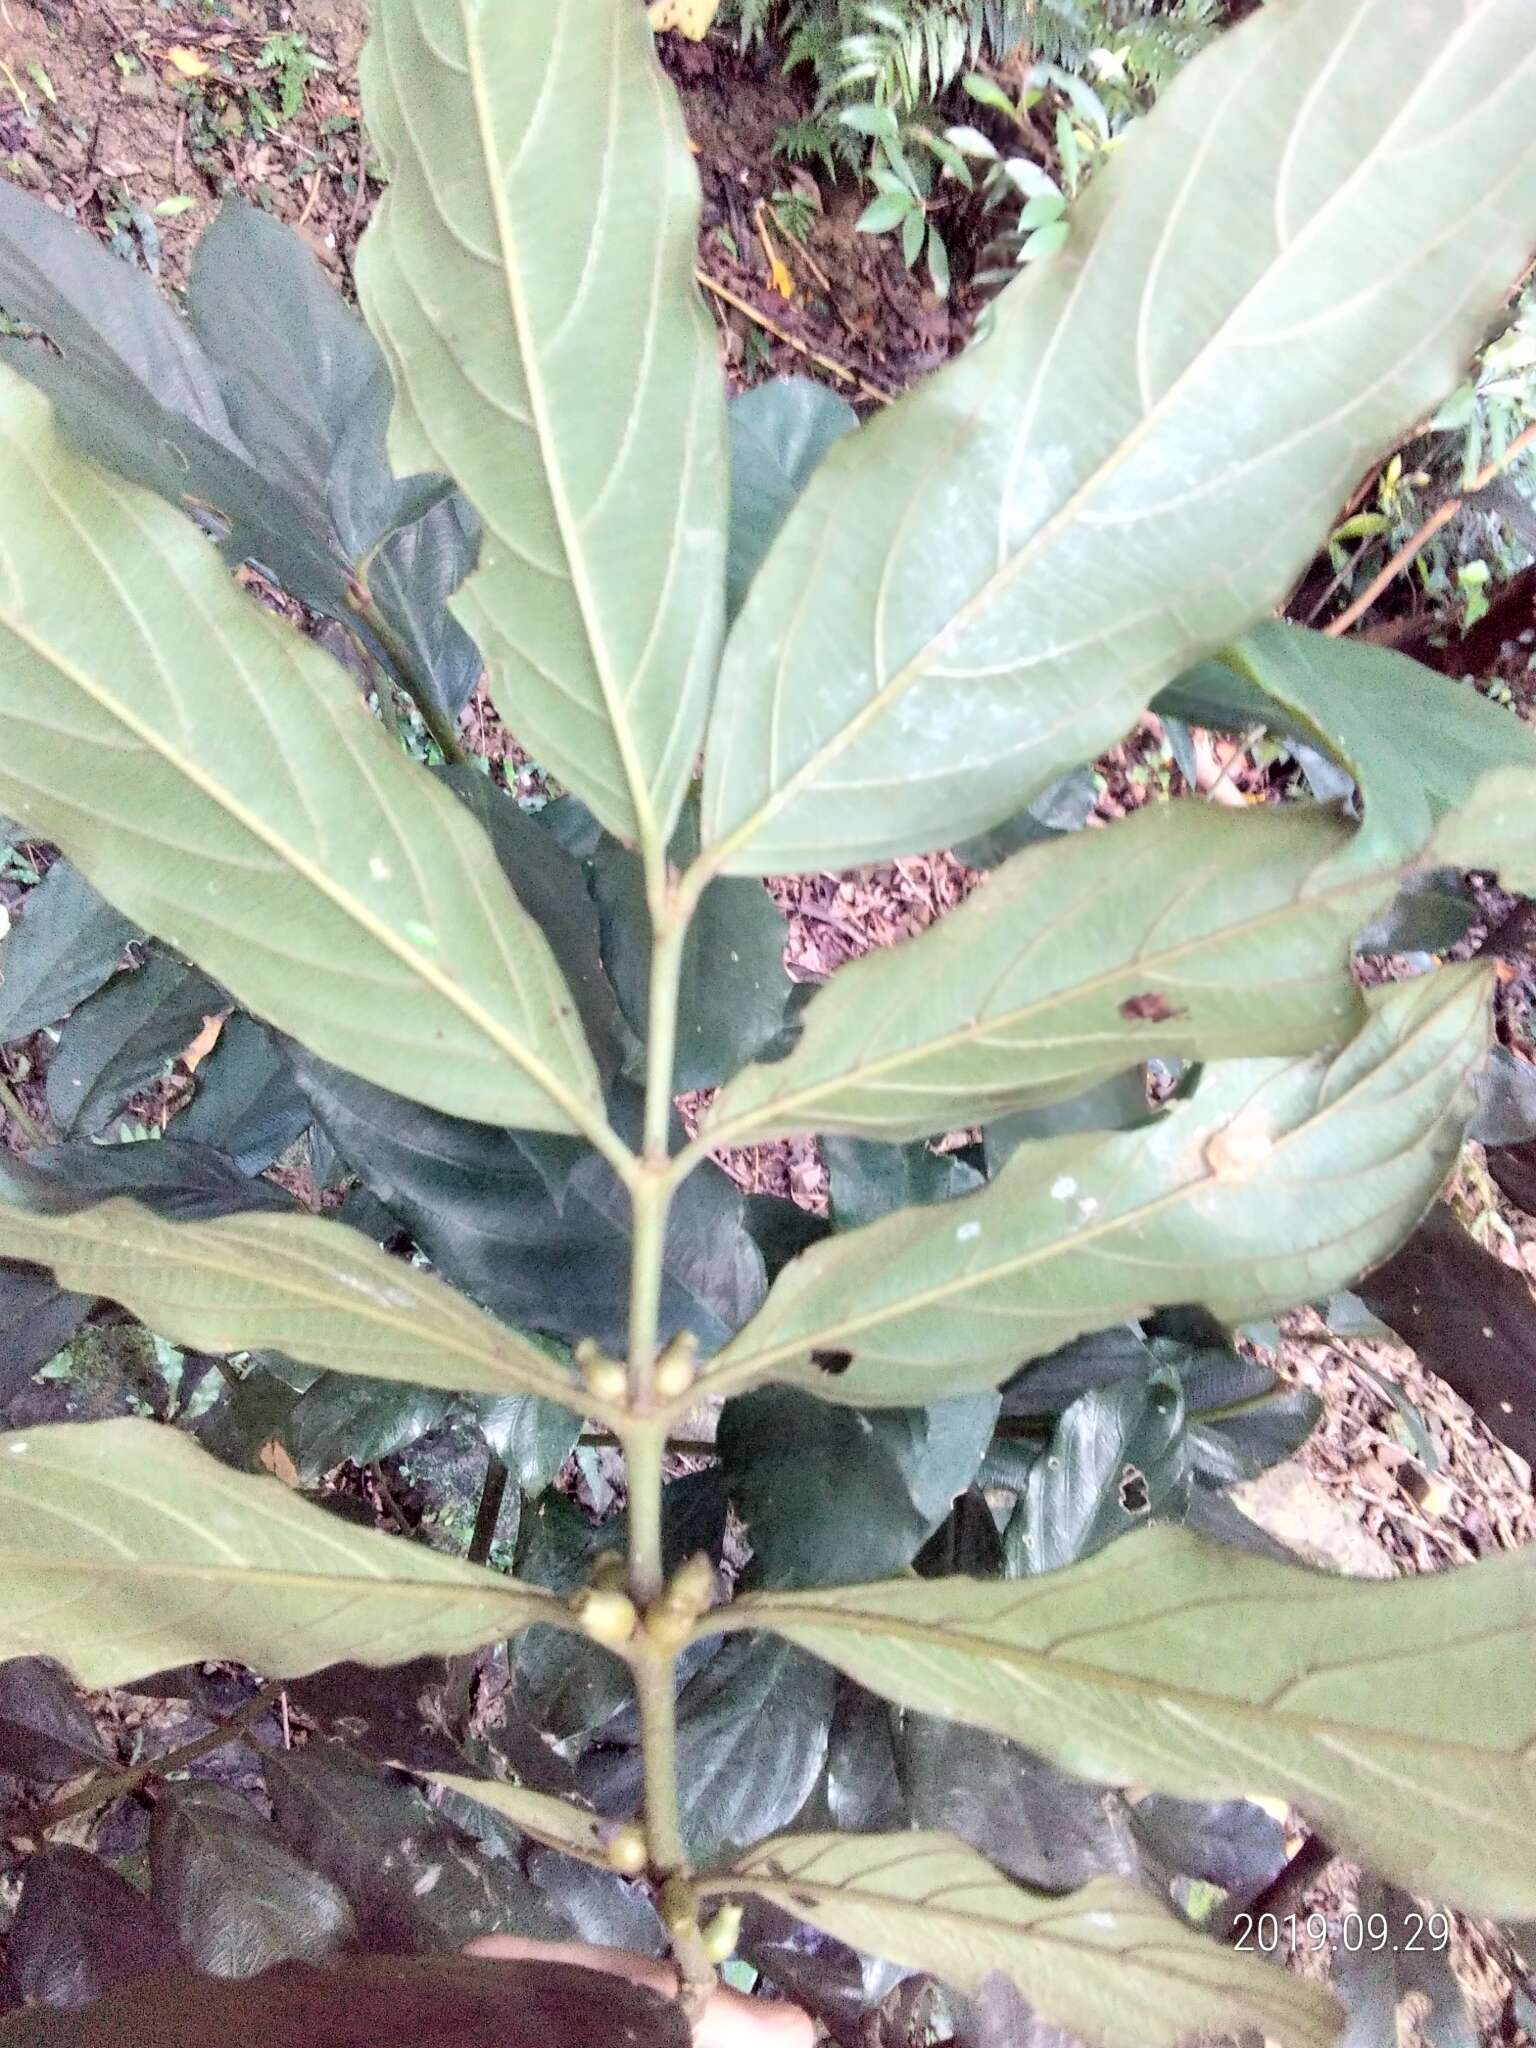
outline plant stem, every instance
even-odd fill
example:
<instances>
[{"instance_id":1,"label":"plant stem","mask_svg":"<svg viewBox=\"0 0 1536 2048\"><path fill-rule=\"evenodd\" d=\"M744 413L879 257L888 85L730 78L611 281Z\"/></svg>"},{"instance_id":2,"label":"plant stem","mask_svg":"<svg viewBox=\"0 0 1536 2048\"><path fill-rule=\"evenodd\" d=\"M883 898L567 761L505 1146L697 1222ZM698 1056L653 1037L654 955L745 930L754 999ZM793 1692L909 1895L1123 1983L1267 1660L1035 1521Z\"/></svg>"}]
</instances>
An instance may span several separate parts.
<instances>
[{"instance_id":1,"label":"plant stem","mask_svg":"<svg viewBox=\"0 0 1536 2048\"><path fill-rule=\"evenodd\" d=\"M628 1496L628 1547L630 1595L642 1609L660 1595L664 1580L661 1537L661 1513L663 1486L662 1462L666 1439L664 1424L654 1418L638 1418L627 1426L624 1437L625 1468Z\"/></svg>"},{"instance_id":2,"label":"plant stem","mask_svg":"<svg viewBox=\"0 0 1536 2048\"><path fill-rule=\"evenodd\" d=\"M33 1814L11 1817L0 1830L0 1835L9 1840L34 1836L63 1820L92 1811L132 1791L153 1777L167 1776L236 1739L280 1697L287 1681L268 1682L232 1715L208 1733L172 1751L122 1771L101 1774L80 1791L59 1800Z\"/></svg>"},{"instance_id":3,"label":"plant stem","mask_svg":"<svg viewBox=\"0 0 1536 2048\"><path fill-rule=\"evenodd\" d=\"M635 1646L631 1664L637 1692L644 1772L644 1809L652 1869L669 1874L683 1869L685 1861L678 1814L674 1670L672 1658L641 1638Z\"/></svg>"},{"instance_id":4,"label":"plant stem","mask_svg":"<svg viewBox=\"0 0 1536 2048\"><path fill-rule=\"evenodd\" d=\"M455 726L434 702L425 680L418 676L398 636L389 628L376 607L371 601L358 607L359 615L385 652L391 665L419 712L429 735L450 764L462 765L467 758Z\"/></svg>"},{"instance_id":5,"label":"plant stem","mask_svg":"<svg viewBox=\"0 0 1536 2048\"><path fill-rule=\"evenodd\" d=\"M487 1468L467 1557L469 1563L479 1565L487 1564L499 1520L508 1481L508 1468L499 1455L492 1451L488 1455Z\"/></svg>"}]
</instances>

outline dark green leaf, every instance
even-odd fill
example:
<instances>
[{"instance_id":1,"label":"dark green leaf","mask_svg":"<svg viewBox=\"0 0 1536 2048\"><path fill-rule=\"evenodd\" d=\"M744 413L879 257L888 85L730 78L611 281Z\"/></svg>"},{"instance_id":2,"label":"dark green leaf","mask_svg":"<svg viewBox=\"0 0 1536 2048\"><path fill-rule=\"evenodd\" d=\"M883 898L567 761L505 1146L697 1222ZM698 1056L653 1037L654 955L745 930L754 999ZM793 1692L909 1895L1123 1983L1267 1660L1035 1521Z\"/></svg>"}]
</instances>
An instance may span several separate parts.
<instances>
[{"instance_id":1,"label":"dark green leaf","mask_svg":"<svg viewBox=\"0 0 1536 2048\"><path fill-rule=\"evenodd\" d=\"M68 861L59 859L27 897L21 915L0 947L0 1041L19 1038L63 1018L82 1000L100 988L118 964L137 929L103 899Z\"/></svg>"},{"instance_id":2,"label":"dark green leaf","mask_svg":"<svg viewBox=\"0 0 1536 2048\"><path fill-rule=\"evenodd\" d=\"M294 1048L295 1069L318 1119L361 1178L398 1215L444 1275L506 1320L573 1341L589 1335L610 1349L622 1349L627 1337L630 1230L628 1198L604 1161L577 1144L539 1134L499 1131L427 1110L350 1076ZM691 1327L706 1353L718 1348L751 1312L765 1285L762 1257L743 1228L744 1198L718 1170L708 1165L683 1183L672 1207L663 1262L661 1335Z\"/></svg>"},{"instance_id":3,"label":"dark green leaf","mask_svg":"<svg viewBox=\"0 0 1536 2048\"><path fill-rule=\"evenodd\" d=\"M831 1226L828 1218L784 1198L766 1194L753 1194L746 1198L744 1206L745 1226L762 1254L767 1279L771 1282L792 1258L830 1234Z\"/></svg>"},{"instance_id":4,"label":"dark green leaf","mask_svg":"<svg viewBox=\"0 0 1536 2048\"><path fill-rule=\"evenodd\" d=\"M0 1771L19 1778L61 1781L85 1768L103 1763L108 1754L93 1722L72 1686L55 1667L39 1658L21 1657L0 1664Z\"/></svg>"},{"instance_id":5,"label":"dark green leaf","mask_svg":"<svg viewBox=\"0 0 1536 2048\"><path fill-rule=\"evenodd\" d=\"M293 1681L287 1688L290 1702L325 1727L344 1734L352 1749L376 1762L394 1761L414 1769L448 1770L462 1767L463 1755L441 1730L446 1718L443 1693L450 1665L442 1658L422 1658L379 1670L355 1663L335 1664Z\"/></svg>"},{"instance_id":6,"label":"dark green leaf","mask_svg":"<svg viewBox=\"0 0 1536 2048\"><path fill-rule=\"evenodd\" d=\"M1184 1438L1185 1402L1176 1376L1164 1368L1082 1395L1065 1410L1042 1457L1033 1465L1004 1539L1006 1567L1011 1577L1054 1570L1088 1555L1159 1515L1177 1509L1189 1479L1189 1457Z\"/></svg>"},{"instance_id":7,"label":"dark green leaf","mask_svg":"<svg viewBox=\"0 0 1536 2048\"><path fill-rule=\"evenodd\" d=\"M869 1413L832 1407L791 1389L771 1389L726 1403L716 1437L727 1488L753 1547L752 1582L772 1586L848 1583L904 1570L973 1479L992 1431L998 1397L985 1395L937 1403L927 1409L896 1409Z\"/></svg>"},{"instance_id":8,"label":"dark green leaf","mask_svg":"<svg viewBox=\"0 0 1536 2048\"><path fill-rule=\"evenodd\" d=\"M297 1205L292 1195L272 1181L245 1176L225 1154L208 1146L147 1141L117 1145L69 1144L44 1148L28 1154L24 1177L13 1162L7 1162L0 1184L8 1184L7 1199L23 1199L28 1205L66 1215L118 1196L130 1197L166 1220L199 1221L256 1210L293 1214Z\"/></svg>"},{"instance_id":9,"label":"dark green leaf","mask_svg":"<svg viewBox=\"0 0 1536 2048\"><path fill-rule=\"evenodd\" d=\"M48 1069L47 1094L50 1115L62 1134L99 1134L127 1098L168 1072L171 1062L190 1045L206 1019L228 1005L216 987L200 973L156 951L139 971L119 975L77 1008L66 1023Z\"/></svg>"},{"instance_id":10,"label":"dark green leaf","mask_svg":"<svg viewBox=\"0 0 1536 2048\"><path fill-rule=\"evenodd\" d=\"M769 893L756 881L718 880L706 888L688 929L680 973L674 1089L679 1092L716 1086L769 1047L783 1027L792 986L784 967L785 923ZM651 955L651 929L639 856L606 834L593 861L593 884L601 917L603 955L625 1014L639 1039L645 1036ZM693 862L698 848L697 803L690 799L672 839L670 859L684 869Z\"/></svg>"},{"instance_id":11,"label":"dark green leaf","mask_svg":"<svg viewBox=\"0 0 1536 2048\"><path fill-rule=\"evenodd\" d=\"M1432 869L1410 877L1400 888L1390 908L1357 937L1357 951L1368 954L1446 953L1463 938L1476 918L1476 908L1467 897L1460 875L1452 869Z\"/></svg>"},{"instance_id":12,"label":"dark green leaf","mask_svg":"<svg viewBox=\"0 0 1536 2048\"><path fill-rule=\"evenodd\" d=\"M1526 1275L1477 1245L1447 1205L1438 1204L1412 1237L1389 1259L1356 1284L1360 1299L1478 1414L1490 1431L1529 1461L1536 1461L1536 1305Z\"/></svg>"},{"instance_id":13,"label":"dark green leaf","mask_svg":"<svg viewBox=\"0 0 1536 2048\"><path fill-rule=\"evenodd\" d=\"M1519 1145L1536 1137L1536 1066L1502 1045L1495 1046L1479 1080L1477 1113L1468 1134L1472 1140L1494 1148Z\"/></svg>"},{"instance_id":14,"label":"dark green leaf","mask_svg":"<svg viewBox=\"0 0 1536 2048\"><path fill-rule=\"evenodd\" d=\"M293 1078L289 1064L266 1027L247 1015L237 1014L227 1019L214 1050L197 1068L195 1097L168 1126L167 1137L178 1142L194 1141L215 1147L231 1158L241 1174L259 1175L297 1138L311 1120L308 1103Z\"/></svg>"},{"instance_id":15,"label":"dark green leaf","mask_svg":"<svg viewBox=\"0 0 1536 2048\"><path fill-rule=\"evenodd\" d=\"M602 1075L612 1078L632 1041L604 971L599 944L599 921L579 864L565 853L553 835L522 810L515 799L471 765L443 768L437 773L486 831L502 871L523 907L542 929L574 1001Z\"/></svg>"},{"instance_id":16,"label":"dark green leaf","mask_svg":"<svg viewBox=\"0 0 1536 2048\"><path fill-rule=\"evenodd\" d=\"M822 1137L821 1150L828 1174L830 1211L837 1229L850 1230L907 1207L940 1202L978 1190L985 1179L973 1164L954 1151L938 1153L921 1141L895 1146L859 1138Z\"/></svg>"},{"instance_id":17,"label":"dark green leaf","mask_svg":"<svg viewBox=\"0 0 1536 2048\"><path fill-rule=\"evenodd\" d=\"M15 1917L6 1936L10 1971L28 2004L75 2010L88 2007L130 1981L173 1967L182 1959L173 1927L144 1895L99 1858L70 1845L38 1849L26 1862Z\"/></svg>"},{"instance_id":18,"label":"dark green leaf","mask_svg":"<svg viewBox=\"0 0 1536 2048\"><path fill-rule=\"evenodd\" d=\"M982 1129L982 1142L989 1175L994 1175L1010 1160L1020 1145L1080 1132L1133 1130L1151 1120L1143 1066L1138 1065L1057 1103L1021 1110L989 1121Z\"/></svg>"},{"instance_id":19,"label":"dark green leaf","mask_svg":"<svg viewBox=\"0 0 1536 2048\"><path fill-rule=\"evenodd\" d=\"M152 1899L174 1926L187 1956L201 1970L218 1977L250 1977L285 1960L317 1960L341 1952L356 1935L354 1916L338 1888L290 1852L274 1829L240 1795L215 1785L184 1785L166 1789L155 1809L150 1840Z\"/></svg>"},{"instance_id":20,"label":"dark green leaf","mask_svg":"<svg viewBox=\"0 0 1536 2048\"><path fill-rule=\"evenodd\" d=\"M534 1395L481 1399L474 1404L479 1426L489 1448L503 1461L522 1493L531 1498L541 1494L552 1482L580 1436L581 1420L569 1410Z\"/></svg>"},{"instance_id":21,"label":"dark green leaf","mask_svg":"<svg viewBox=\"0 0 1536 2048\"><path fill-rule=\"evenodd\" d=\"M731 400L728 410L731 468L731 496L726 570L728 620L739 611L749 585L790 510L829 447L860 424L852 407L812 379L791 377L770 380Z\"/></svg>"},{"instance_id":22,"label":"dark green leaf","mask_svg":"<svg viewBox=\"0 0 1536 2048\"><path fill-rule=\"evenodd\" d=\"M335 1885L353 1911L359 1944L381 1953L404 1954L433 1949L453 1949L483 1934L517 1931L518 1908L530 1903L527 1882L510 1860L487 1857L472 1839L433 1810L416 1788L332 1743L311 1742L303 1751L269 1752L262 1761L276 1829L291 1850Z\"/></svg>"},{"instance_id":23,"label":"dark green leaf","mask_svg":"<svg viewBox=\"0 0 1536 2048\"><path fill-rule=\"evenodd\" d=\"M920 1828L946 1828L1018 1880L1053 1892L1070 1889L1106 1872L1134 1875L1137 1852L1115 1794L1066 1775L1020 1746L990 1732L920 1714L903 1716L897 1758L901 1784L910 1808L910 1824Z\"/></svg>"},{"instance_id":24,"label":"dark green leaf","mask_svg":"<svg viewBox=\"0 0 1536 2048\"><path fill-rule=\"evenodd\" d=\"M303 1480L311 1484L344 1458L363 1463L387 1457L412 1445L441 1424L452 1403L452 1395L432 1389L327 1371L298 1399L288 1416L283 1438Z\"/></svg>"},{"instance_id":25,"label":"dark green leaf","mask_svg":"<svg viewBox=\"0 0 1536 2048\"><path fill-rule=\"evenodd\" d=\"M1251 1801L1199 1802L1152 1794L1128 1804L1129 1825L1137 1846L1169 1875L1178 1874L1215 1885L1229 1894L1228 1906L1239 1906L1254 1897L1277 1876L1288 1860L1286 1829L1274 1815Z\"/></svg>"},{"instance_id":26,"label":"dark green leaf","mask_svg":"<svg viewBox=\"0 0 1536 2048\"><path fill-rule=\"evenodd\" d=\"M210 2042L236 2042L247 2048L373 2048L382 2040L397 2048L550 2048L564 2043L596 2048L688 2048L689 2032L680 2004L611 1977L561 1965L435 1957L427 1959L366 1959L324 1969L287 1963L255 1979L234 1984L191 1973L160 1975L78 2015L31 2011L0 2021L0 2040L9 2048L207 2048Z\"/></svg>"},{"instance_id":27,"label":"dark green leaf","mask_svg":"<svg viewBox=\"0 0 1536 2048\"><path fill-rule=\"evenodd\" d=\"M0 1406L69 1340L91 1306L89 1298L61 1290L50 1274L0 1259Z\"/></svg>"},{"instance_id":28,"label":"dark green leaf","mask_svg":"<svg viewBox=\"0 0 1536 2048\"><path fill-rule=\"evenodd\" d=\"M680 1690L677 1703L680 1819L686 1852L695 1865L712 1861L787 1826L809 1797L825 1764L836 1682L829 1668L781 1643L762 1639L730 1642ZM640 1803L641 1769L638 1749L595 1753L583 1766L583 1784L601 1809L616 1814L634 1811Z\"/></svg>"},{"instance_id":29,"label":"dark green leaf","mask_svg":"<svg viewBox=\"0 0 1536 2048\"><path fill-rule=\"evenodd\" d=\"M898 1778L895 1718L886 1703L848 1681L839 1679L828 1747L823 1793L827 1812L834 1825L845 1830L862 1830L906 1824L907 1804Z\"/></svg>"}]
</instances>

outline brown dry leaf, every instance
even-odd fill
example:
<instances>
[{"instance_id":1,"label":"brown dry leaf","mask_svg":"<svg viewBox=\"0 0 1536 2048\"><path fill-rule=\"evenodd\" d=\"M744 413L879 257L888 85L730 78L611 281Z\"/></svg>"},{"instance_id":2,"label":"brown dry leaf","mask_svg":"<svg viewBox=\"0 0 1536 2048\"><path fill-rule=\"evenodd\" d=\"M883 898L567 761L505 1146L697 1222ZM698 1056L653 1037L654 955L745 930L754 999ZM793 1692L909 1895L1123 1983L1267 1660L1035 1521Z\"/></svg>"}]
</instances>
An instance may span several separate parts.
<instances>
[{"instance_id":1,"label":"brown dry leaf","mask_svg":"<svg viewBox=\"0 0 1536 2048\"><path fill-rule=\"evenodd\" d=\"M203 1027L180 1057L188 1073L194 1073L216 1046L229 1013L224 1011L205 1018Z\"/></svg>"},{"instance_id":2,"label":"brown dry leaf","mask_svg":"<svg viewBox=\"0 0 1536 2048\"><path fill-rule=\"evenodd\" d=\"M258 1453L258 1463L262 1469L292 1490L298 1490L300 1486L300 1477L297 1466L283 1445L275 1438L262 1445Z\"/></svg>"}]
</instances>

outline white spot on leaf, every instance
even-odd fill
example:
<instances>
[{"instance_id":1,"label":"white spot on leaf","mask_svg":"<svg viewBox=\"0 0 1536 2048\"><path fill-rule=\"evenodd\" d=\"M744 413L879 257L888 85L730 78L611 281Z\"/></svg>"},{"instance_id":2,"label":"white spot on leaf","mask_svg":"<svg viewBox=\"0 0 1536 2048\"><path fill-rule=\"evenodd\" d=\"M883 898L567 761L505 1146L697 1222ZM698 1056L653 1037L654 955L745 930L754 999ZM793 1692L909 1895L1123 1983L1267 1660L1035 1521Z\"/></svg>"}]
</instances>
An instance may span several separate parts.
<instances>
[{"instance_id":1,"label":"white spot on leaf","mask_svg":"<svg viewBox=\"0 0 1536 2048\"><path fill-rule=\"evenodd\" d=\"M1050 1192L1052 1198L1059 1201L1067 1199L1076 1193L1077 1183L1071 1176L1063 1175L1051 1185Z\"/></svg>"},{"instance_id":2,"label":"white spot on leaf","mask_svg":"<svg viewBox=\"0 0 1536 2048\"><path fill-rule=\"evenodd\" d=\"M979 1221L971 1220L956 1227L955 1236L957 1242L971 1242L981 1235L983 1226Z\"/></svg>"}]
</instances>

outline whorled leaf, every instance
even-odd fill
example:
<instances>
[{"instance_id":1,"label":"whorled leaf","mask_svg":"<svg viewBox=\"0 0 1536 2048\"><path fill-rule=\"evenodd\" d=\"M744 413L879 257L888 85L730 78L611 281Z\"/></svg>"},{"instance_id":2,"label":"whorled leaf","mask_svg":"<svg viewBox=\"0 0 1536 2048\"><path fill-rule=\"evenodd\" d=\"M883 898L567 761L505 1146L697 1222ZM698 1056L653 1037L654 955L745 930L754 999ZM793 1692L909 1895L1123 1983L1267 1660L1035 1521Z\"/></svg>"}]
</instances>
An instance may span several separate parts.
<instances>
[{"instance_id":1,"label":"whorled leaf","mask_svg":"<svg viewBox=\"0 0 1536 2048\"><path fill-rule=\"evenodd\" d=\"M1199 1799L1265 1795L1290 1800L1340 1849L1421 1894L1494 1915L1530 1914L1536 1901L1529 1842L1536 1815L1536 1585L1531 1553L1506 1554L1462 1569L1386 1583L1330 1577L1164 1527L1143 1531L1072 1567L1014 1583L897 1580L862 1588L749 1596L699 1626L772 1629L899 1705L995 1730L1084 1778Z\"/></svg>"},{"instance_id":2,"label":"whorled leaf","mask_svg":"<svg viewBox=\"0 0 1536 2048\"><path fill-rule=\"evenodd\" d=\"M47 404L11 372L0 370L0 452L26 503L25 515L0 522L0 807L66 849L82 872L127 915L195 960L250 1008L341 1065L458 1114L566 1131L602 1120L598 1082L567 993L543 939L504 884L483 835L454 800L400 754L329 659L234 588L207 542L155 498L86 467L57 434ZM57 562L70 559L89 583L89 599L58 580Z\"/></svg>"},{"instance_id":3,"label":"whorled leaf","mask_svg":"<svg viewBox=\"0 0 1536 2048\"><path fill-rule=\"evenodd\" d=\"M1536 149L1524 108L1535 59L1523 1L1297 0L1261 9L1178 78L1079 203L1070 244L1003 294L990 336L828 454L783 527L731 633L705 759L705 855L726 873L836 867L945 844L993 824L1121 735L1161 685L1281 598L1362 469L1445 392L1526 259L1536 225Z\"/></svg>"},{"instance_id":4,"label":"whorled leaf","mask_svg":"<svg viewBox=\"0 0 1536 2048\"><path fill-rule=\"evenodd\" d=\"M187 1662L227 1657L275 1677L300 1676L346 1658L373 1666L467 1651L535 1621L562 1622L563 1603L509 1579L406 1541L350 1525L297 1497L275 1480L232 1473L174 1430L132 1420L55 1426L0 1435L0 1562L8 1588L0 1623L0 1656L45 1655L56 1659L89 1687L120 1685Z\"/></svg>"},{"instance_id":5,"label":"whorled leaf","mask_svg":"<svg viewBox=\"0 0 1536 2048\"><path fill-rule=\"evenodd\" d=\"M738 1891L761 1897L842 1941L930 1973L963 1992L975 1993L992 1972L1004 1973L1041 2017L1095 2048L1165 2048L1192 2035L1227 2035L1254 2028L1268 2038L1300 2048L1326 2048L1338 2030L1338 2008L1326 1988L1224 1947L1191 1929L1148 1895L1116 1877L1100 1877L1062 1896L1024 1890L951 1834L914 1831L885 1835L789 1835L755 1848L728 1874L706 1880L707 1893Z\"/></svg>"},{"instance_id":6,"label":"whorled leaf","mask_svg":"<svg viewBox=\"0 0 1536 2048\"><path fill-rule=\"evenodd\" d=\"M333 1371L462 1393L536 1393L592 1413L593 1396L565 1373L557 1359L480 1310L436 1277L382 1251L362 1234L336 1221L258 1210L204 1222L168 1221L130 1200L113 1199L88 1208L49 1212L47 1184L26 1180L20 1190L28 1206L0 1200L0 1253L52 1268L62 1284L84 1295L115 1299L161 1335L214 1354L267 1349ZM0 1194L9 1194L19 1175L0 1170Z\"/></svg>"},{"instance_id":7,"label":"whorled leaf","mask_svg":"<svg viewBox=\"0 0 1536 2048\"><path fill-rule=\"evenodd\" d=\"M1236 1062L1207 1070L1193 1098L1138 1132L1067 1136L1023 1146L980 1194L904 1213L814 1246L783 1269L762 1309L711 1366L709 1383L722 1392L769 1378L801 1382L827 1398L857 1405L903 1405L997 1384L1014 1365L1049 1352L1081 1332L1136 1317L1159 1305L1198 1303L1229 1323L1330 1293L1386 1254L1411 1231L1453 1164L1474 1102L1473 1079L1490 1043L1489 969L1460 967L1370 992L1366 1024L1339 1054L1289 1062Z\"/></svg>"},{"instance_id":8,"label":"whorled leaf","mask_svg":"<svg viewBox=\"0 0 1536 2048\"><path fill-rule=\"evenodd\" d=\"M680 804L702 733L721 634L726 503L725 416L713 328L691 283L699 198L680 115L639 11L625 0L594 0L578 11L473 0L383 0L362 62L364 108L391 180L358 257L359 295L396 376L391 452L408 468L446 471L461 485L485 524L479 566L453 607L486 656L498 705L511 730L621 837L663 846Z\"/></svg>"}]
</instances>

